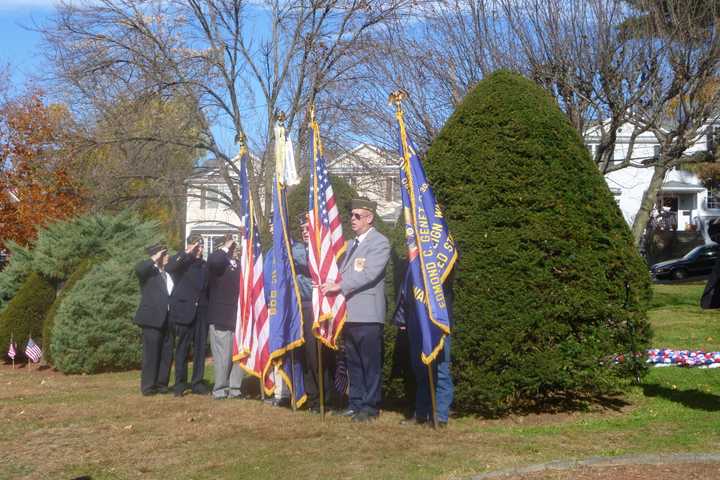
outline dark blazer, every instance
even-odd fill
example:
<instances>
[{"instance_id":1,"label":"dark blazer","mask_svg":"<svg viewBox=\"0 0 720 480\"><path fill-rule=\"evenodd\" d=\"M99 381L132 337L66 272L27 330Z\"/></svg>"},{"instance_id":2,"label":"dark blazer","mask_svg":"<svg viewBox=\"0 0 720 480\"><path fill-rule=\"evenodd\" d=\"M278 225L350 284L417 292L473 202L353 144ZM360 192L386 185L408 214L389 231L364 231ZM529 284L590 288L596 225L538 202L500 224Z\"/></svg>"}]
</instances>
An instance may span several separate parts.
<instances>
[{"instance_id":1,"label":"dark blazer","mask_svg":"<svg viewBox=\"0 0 720 480\"><path fill-rule=\"evenodd\" d=\"M162 328L167 320L170 297L168 293L166 283L153 261L148 259L140 262L135 266L135 271L140 283L141 293L141 300L138 309L134 318L134 323L141 326L146 327Z\"/></svg>"},{"instance_id":2,"label":"dark blazer","mask_svg":"<svg viewBox=\"0 0 720 480\"><path fill-rule=\"evenodd\" d=\"M215 326L219 330L235 330L238 305L240 270L239 263L234 269L231 265L229 254L219 248L208 257L208 314L208 323Z\"/></svg>"},{"instance_id":3,"label":"dark blazer","mask_svg":"<svg viewBox=\"0 0 720 480\"><path fill-rule=\"evenodd\" d=\"M198 307L207 306L207 291L208 275L206 262L202 258L198 259L194 255L183 252L179 252L171 258L164 269L172 275L174 287L170 302L170 318L173 323L184 325L190 325L195 318Z\"/></svg>"}]
</instances>

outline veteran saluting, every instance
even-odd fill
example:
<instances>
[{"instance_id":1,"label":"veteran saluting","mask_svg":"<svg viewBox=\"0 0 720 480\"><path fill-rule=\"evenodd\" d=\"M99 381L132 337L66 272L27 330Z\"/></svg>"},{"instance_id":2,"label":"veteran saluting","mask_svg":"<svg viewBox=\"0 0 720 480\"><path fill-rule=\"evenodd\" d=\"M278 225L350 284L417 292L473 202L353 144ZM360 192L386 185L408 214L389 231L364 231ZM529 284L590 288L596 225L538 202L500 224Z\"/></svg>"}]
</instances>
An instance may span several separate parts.
<instances>
[{"instance_id":1,"label":"veteran saluting","mask_svg":"<svg viewBox=\"0 0 720 480\"><path fill-rule=\"evenodd\" d=\"M355 422L367 422L378 417L381 398L382 372L382 349L386 303L384 287L384 272L390 253L389 240L374 228L376 203L365 199L353 199L351 205L351 227L356 237L350 244L340 267L342 277L341 284L329 283L319 286L324 294L340 292L346 297L348 316L343 330L349 379L349 408L340 415L350 416Z\"/></svg>"}]
</instances>

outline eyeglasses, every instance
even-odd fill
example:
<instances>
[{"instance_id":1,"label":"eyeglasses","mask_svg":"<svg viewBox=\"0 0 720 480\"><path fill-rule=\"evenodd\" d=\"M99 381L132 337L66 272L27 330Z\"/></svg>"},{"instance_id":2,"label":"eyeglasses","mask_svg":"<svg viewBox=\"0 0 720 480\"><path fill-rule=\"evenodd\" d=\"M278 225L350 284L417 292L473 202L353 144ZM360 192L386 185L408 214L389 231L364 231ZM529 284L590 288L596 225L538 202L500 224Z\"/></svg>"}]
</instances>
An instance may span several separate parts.
<instances>
[{"instance_id":1,"label":"eyeglasses","mask_svg":"<svg viewBox=\"0 0 720 480\"><path fill-rule=\"evenodd\" d=\"M355 213L351 213L352 218L356 219L354 220L359 220L368 216L370 214L361 215L363 214Z\"/></svg>"}]
</instances>

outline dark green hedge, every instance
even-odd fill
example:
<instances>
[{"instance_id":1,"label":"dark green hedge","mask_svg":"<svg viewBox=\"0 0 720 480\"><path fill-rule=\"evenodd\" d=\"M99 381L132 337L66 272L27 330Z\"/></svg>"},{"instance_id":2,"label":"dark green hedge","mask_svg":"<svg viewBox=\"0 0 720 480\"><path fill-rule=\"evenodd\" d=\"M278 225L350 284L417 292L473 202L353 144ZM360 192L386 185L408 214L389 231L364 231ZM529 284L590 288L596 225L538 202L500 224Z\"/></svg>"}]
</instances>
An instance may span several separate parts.
<instances>
[{"instance_id":1,"label":"dark green hedge","mask_svg":"<svg viewBox=\"0 0 720 480\"><path fill-rule=\"evenodd\" d=\"M456 409L494 415L516 408L533 407L560 399L580 399L611 392L625 385L629 372L611 365L612 355L647 346L651 334L644 312L651 293L647 268L633 246L631 234L601 174L593 164L582 141L561 112L553 98L529 80L504 70L490 75L468 94L434 141L427 155L426 169L460 250L455 288L454 373L456 385ZM629 299L626 305L626 283L629 287Z\"/></svg>"},{"instance_id":2,"label":"dark green hedge","mask_svg":"<svg viewBox=\"0 0 720 480\"><path fill-rule=\"evenodd\" d=\"M44 355L45 359L49 364L53 364L51 343L52 333L55 322L55 318L59 307L68 294L74 286L93 266L93 260L89 259L84 259L63 285L57 297L48 311L43 324L43 335Z\"/></svg>"},{"instance_id":3,"label":"dark green hedge","mask_svg":"<svg viewBox=\"0 0 720 480\"><path fill-rule=\"evenodd\" d=\"M9 264L0 272L0 313L20 288L27 277L33 270L33 256L31 250L23 247L13 242L8 242L8 248L11 253Z\"/></svg>"},{"instance_id":4,"label":"dark green hedge","mask_svg":"<svg viewBox=\"0 0 720 480\"><path fill-rule=\"evenodd\" d=\"M55 368L65 373L73 374L128 370L139 367L141 362L140 329L131 322L139 301L139 284L132 270L133 261L127 258L112 258L95 266L81 278L69 292L58 308L53 329L51 346ZM138 255L135 262L143 256Z\"/></svg>"},{"instance_id":5,"label":"dark green hedge","mask_svg":"<svg viewBox=\"0 0 720 480\"><path fill-rule=\"evenodd\" d=\"M3 355L5 356L12 335L18 347L19 352L23 351L29 336L32 336L34 342L42 348L43 344L43 321L47 312L57 297L53 285L40 275L32 272L27 278L15 295L0 314L0 343L3 347ZM19 359L24 355L20 354L15 360Z\"/></svg>"}]
</instances>

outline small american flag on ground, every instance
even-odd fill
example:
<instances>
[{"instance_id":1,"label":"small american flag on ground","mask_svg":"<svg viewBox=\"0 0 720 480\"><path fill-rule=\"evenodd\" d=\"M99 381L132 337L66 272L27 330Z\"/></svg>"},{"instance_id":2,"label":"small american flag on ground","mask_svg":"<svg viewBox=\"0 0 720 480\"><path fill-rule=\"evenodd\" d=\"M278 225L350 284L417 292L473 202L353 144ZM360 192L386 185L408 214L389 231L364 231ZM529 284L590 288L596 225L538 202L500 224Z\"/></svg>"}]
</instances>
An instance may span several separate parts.
<instances>
[{"instance_id":1,"label":"small american flag on ground","mask_svg":"<svg viewBox=\"0 0 720 480\"><path fill-rule=\"evenodd\" d=\"M39 362L42 356L42 352L39 346L30 338L29 338L25 348L25 355L34 363Z\"/></svg>"},{"instance_id":2,"label":"small american flag on ground","mask_svg":"<svg viewBox=\"0 0 720 480\"><path fill-rule=\"evenodd\" d=\"M17 352L16 350L16 346L13 340L11 340L7 354L9 358L14 360L16 356Z\"/></svg>"}]
</instances>

